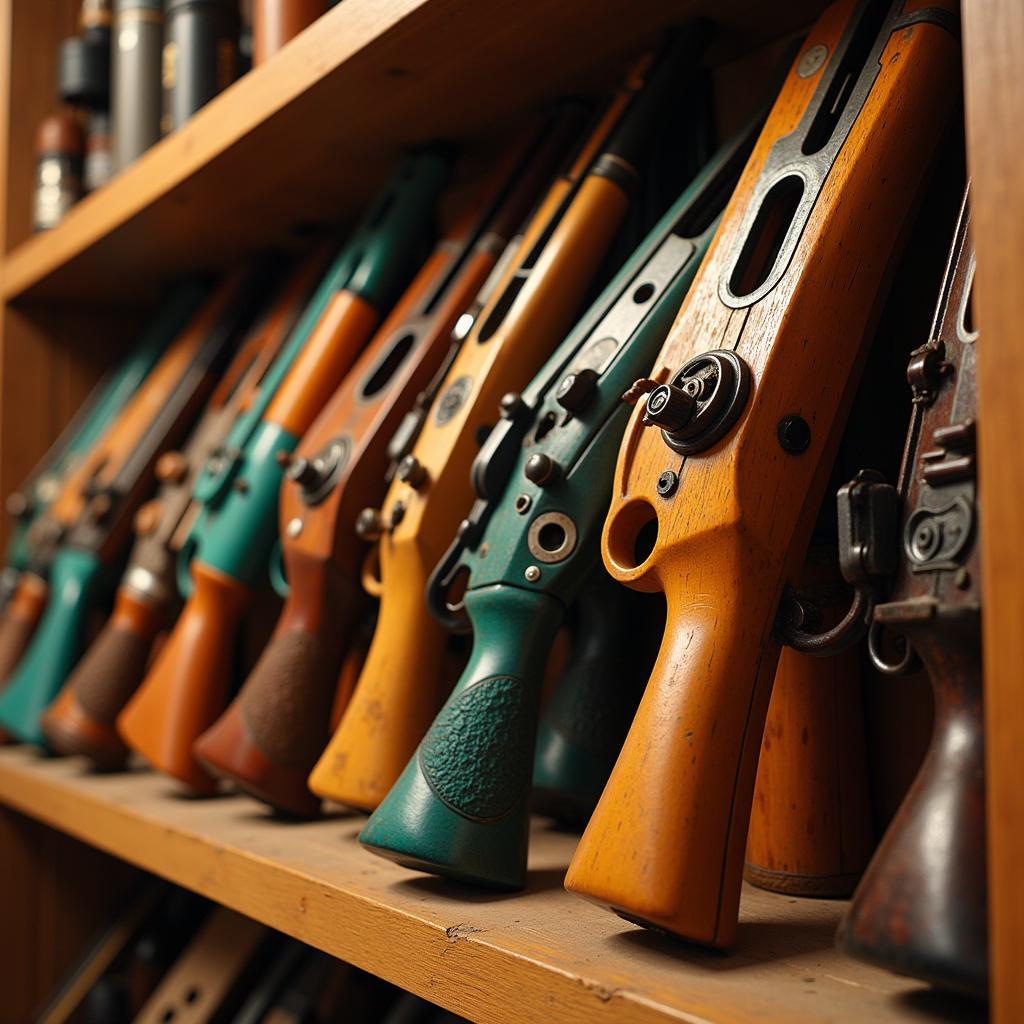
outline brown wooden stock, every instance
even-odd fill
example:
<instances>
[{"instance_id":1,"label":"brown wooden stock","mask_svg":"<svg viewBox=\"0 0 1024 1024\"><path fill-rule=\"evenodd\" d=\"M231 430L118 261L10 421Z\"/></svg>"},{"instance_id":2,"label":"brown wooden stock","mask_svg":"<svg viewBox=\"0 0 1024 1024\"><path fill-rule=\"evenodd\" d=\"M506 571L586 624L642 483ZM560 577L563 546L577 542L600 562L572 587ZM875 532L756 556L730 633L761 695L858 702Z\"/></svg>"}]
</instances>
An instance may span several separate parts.
<instances>
[{"instance_id":1,"label":"brown wooden stock","mask_svg":"<svg viewBox=\"0 0 1024 1024\"><path fill-rule=\"evenodd\" d=\"M57 700L44 715L42 725L55 751L89 755L103 768L122 761L127 751L113 726L117 716L142 681L158 630L171 622L178 605L175 558L196 510L191 499L196 475L226 437L236 419L250 404L266 371L290 333L331 252L326 245L307 258L292 275L269 311L250 331L215 388L200 421L182 452L168 452L157 461L156 474L162 483L158 496L141 509L135 520L136 543L117 595L113 617L74 669Z\"/></svg>"},{"instance_id":2,"label":"brown wooden stock","mask_svg":"<svg viewBox=\"0 0 1024 1024\"><path fill-rule=\"evenodd\" d=\"M272 644L225 716L224 728L217 727L202 738L196 750L208 766L256 796L291 814L314 814L320 801L307 790L305 780L327 742L330 708L339 704L336 683L358 606L355 598L367 545L355 532L356 518L364 508L381 504L387 485L388 445L404 414L437 371L449 347L452 330L459 316L469 307L492 270L504 244L541 186L530 184L537 171L529 167L495 216L486 218L527 151L533 132L511 143L492 172L474 191L462 216L431 255L353 369L300 442L295 457L311 460L339 438L348 446L348 458L325 498L311 503L298 483L286 481L281 490L280 517L283 554L290 593ZM415 340L405 359L378 390L369 386L395 344L410 332ZM488 229L459 268L457 262L482 221ZM288 707L290 714L267 715L262 707ZM301 521L301 532L291 537L287 524Z\"/></svg>"},{"instance_id":3,"label":"brown wooden stock","mask_svg":"<svg viewBox=\"0 0 1024 1024\"><path fill-rule=\"evenodd\" d=\"M327 10L327 0L255 0L252 12L253 36L253 66L260 65Z\"/></svg>"},{"instance_id":4,"label":"brown wooden stock","mask_svg":"<svg viewBox=\"0 0 1024 1024\"><path fill-rule=\"evenodd\" d=\"M215 780L196 762L191 752L193 742L213 721L225 705L231 682L233 651L223 638L234 636L241 618L251 601L251 592L238 582L199 563L192 564L193 591L169 641L162 648L146 679L116 720L117 729L123 740L160 770L202 794L216 790ZM180 664L188 664L188 676L180 675Z\"/></svg>"},{"instance_id":5,"label":"brown wooden stock","mask_svg":"<svg viewBox=\"0 0 1024 1024\"><path fill-rule=\"evenodd\" d=\"M42 715L40 723L47 740L55 751L66 754L85 754L103 769L117 769L126 761L128 750L115 729L116 718L145 672L153 641L166 622L163 610L122 587L118 592L113 613L104 628L89 649L87 671L77 672L63 689L56 700Z\"/></svg>"},{"instance_id":6,"label":"brown wooden stock","mask_svg":"<svg viewBox=\"0 0 1024 1024\"><path fill-rule=\"evenodd\" d=\"M644 428L638 408L624 436L603 541L605 562L615 577L639 589L666 593L668 616L664 642L629 736L566 876L567 888L628 917L710 946L727 947L735 937L745 846L758 756L779 650L771 631L784 583L797 579L884 290L913 202L952 109L959 80L959 46L949 30L926 21L909 24L887 37L876 78L819 190L791 256L766 292L734 307L721 300L720 289L737 277L748 207L774 141L795 131L829 62L815 68L811 46L833 55L856 4L843 0L828 9L810 33L766 125L652 376L665 381L692 357L717 349L733 350L751 368L751 394L725 440L683 460L668 447L657 428ZM808 445L799 455L786 452L779 431L792 415L809 425ZM668 468L679 473L678 489L668 500L658 493L657 481ZM638 551L639 534L652 524L658 533L652 554Z\"/></svg>"},{"instance_id":7,"label":"brown wooden stock","mask_svg":"<svg viewBox=\"0 0 1024 1024\"><path fill-rule=\"evenodd\" d=\"M19 579L17 588L0 619L0 688L2 688L24 654L45 609L49 593L46 581L31 572L24 572Z\"/></svg>"},{"instance_id":8,"label":"brown wooden stock","mask_svg":"<svg viewBox=\"0 0 1024 1024\"><path fill-rule=\"evenodd\" d=\"M776 673L758 764L744 870L746 880L765 889L802 896L849 896L868 862L874 847L866 759L860 649L853 648L829 659L812 657L787 647L782 651ZM846 609L835 605L847 599L832 550L810 555L800 589L814 598L830 619Z\"/></svg>"}]
</instances>

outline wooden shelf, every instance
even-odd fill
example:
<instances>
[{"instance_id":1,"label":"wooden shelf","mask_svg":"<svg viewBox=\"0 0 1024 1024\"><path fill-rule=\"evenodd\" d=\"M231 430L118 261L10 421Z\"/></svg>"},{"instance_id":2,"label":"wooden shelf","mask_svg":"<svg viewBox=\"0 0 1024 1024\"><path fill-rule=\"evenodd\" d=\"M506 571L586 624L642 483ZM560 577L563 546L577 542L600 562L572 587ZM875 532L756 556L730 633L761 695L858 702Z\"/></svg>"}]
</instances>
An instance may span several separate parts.
<instances>
[{"instance_id":1,"label":"wooden shelf","mask_svg":"<svg viewBox=\"0 0 1024 1024\"><path fill-rule=\"evenodd\" d=\"M0 801L33 818L263 922L478 1022L647 1022L834 1021L855 1022L970 1020L971 1007L935 998L920 985L846 959L833 950L833 936L843 905L840 901L798 900L746 888L738 949L729 956L693 948L636 927L566 894L560 885L575 839L537 822L533 836L530 885L524 894L498 896L477 892L403 870L360 849L355 841L362 819L340 816L311 823L280 822L244 796L201 800L180 796L170 781L144 770L109 776L90 775L78 759L44 759L22 747L0 750Z\"/></svg>"},{"instance_id":2,"label":"wooden shelf","mask_svg":"<svg viewBox=\"0 0 1024 1024\"><path fill-rule=\"evenodd\" d=\"M248 73L101 190L83 200L56 230L24 240L4 260L1 286L7 300L82 299L94 302L141 302L158 282L184 270L223 269L257 246L283 244L312 225L343 221L368 196L400 149L438 139L468 140L490 133L502 120L566 92L602 86L618 76L622 60L663 27L696 14L709 13L738 40L779 35L808 21L823 0L794 0L781 15L748 0L603 0L599 19L588 0L524 0L512 5L491 0L344 0L262 66Z\"/></svg>"}]
</instances>

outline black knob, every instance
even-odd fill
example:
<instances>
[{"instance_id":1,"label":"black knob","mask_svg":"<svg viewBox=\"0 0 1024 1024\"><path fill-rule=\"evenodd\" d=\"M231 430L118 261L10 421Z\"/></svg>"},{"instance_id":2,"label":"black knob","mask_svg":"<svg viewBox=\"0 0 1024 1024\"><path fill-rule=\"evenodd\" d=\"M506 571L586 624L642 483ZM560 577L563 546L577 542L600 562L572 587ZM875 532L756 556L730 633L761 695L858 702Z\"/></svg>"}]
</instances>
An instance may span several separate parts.
<instances>
[{"instance_id":1,"label":"black knob","mask_svg":"<svg viewBox=\"0 0 1024 1024\"><path fill-rule=\"evenodd\" d=\"M406 512L406 506L401 501L396 501L391 510L388 525L390 529L394 529L401 523L405 516Z\"/></svg>"},{"instance_id":2,"label":"black knob","mask_svg":"<svg viewBox=\"0 0 1024 1024\"><path fill-rule=\"evenodd\" d=\"M558 464L548 456L540 452L529 457L524 467L524 474L528 480L540 487L545 486L556 478L559 470Z\"/></svg>"},{"instance_id":3,"label":"black knob","mask_svg":"<svg viewBox=\"0 0 1024 1024\"><path fill-rule=\"evenodd\" d=\"M383 521L379 510L371 508L365 508L359 513L355 525L355 533L362 539L369 541L375 541L383 535L384 529Z\"/></svg>"},{"instance_id":4,"label":"black knob","mask_svg":"<svg viewBox=\"0 0 1024 1024\"><path fill-rule=\"evenodd\" d=\"M404 457L397 466L396 473L397 479L408 484L414 489L418 490L427 480L427 470L413 454Z\"/></svg>"},{"instance_id":5,"label":"black knob","mask_svg":"<svg viewBox=\"0 0 1024 1024\"><path fill-rule=\"evenodd\" d=\"M696 406L696 400L684 388L669 384L662 384L650 392L647 398L643 418L644 425L660 427L670 433L679 430L687 425L693 416Z\"/></svg>"},{"instance_id":6,"label":"black knob","mask_svg":"<svg viewBox=\"0 0 1024 1024\"><path fill-rule=\"evenodd\" d=\"M305 489L310 490L317 486L321 481L321 473L315 462L301 457L296 457L290 460L285 473L287 479L296 483Z\"/></svg>"},{"instance_id":7,"label":"black knob","mask_svg":"<svg viewBox=\"0 0 1024 1024\"><path fill-rule=\"evenodd\" d=\"M587 406L593 397L596 387L598 375L593 369L585 368L569 374L561 381L555 394L555 400L563 408L570 413L577 414Z\"/></svg>"}]
</instances>

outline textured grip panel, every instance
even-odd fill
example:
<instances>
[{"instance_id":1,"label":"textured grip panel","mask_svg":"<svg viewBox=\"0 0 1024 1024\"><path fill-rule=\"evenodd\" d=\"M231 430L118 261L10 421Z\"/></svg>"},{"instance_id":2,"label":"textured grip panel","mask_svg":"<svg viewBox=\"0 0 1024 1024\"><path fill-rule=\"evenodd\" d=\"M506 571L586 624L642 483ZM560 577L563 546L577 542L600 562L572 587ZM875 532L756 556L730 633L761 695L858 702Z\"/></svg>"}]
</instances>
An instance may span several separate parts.
<instances>
[{"instance_id":1,"label":"textured grip panel","mask_svg":"<svg viewBox=\"0 0 1024 1024\"><path fill-rule=\"evenodd\" d=\"M26 652L38 621L27 621L8 612L0 620L0 679L5 683Z\"/></svg>"},{"instance_id":2,"label":"textured grip panel","mask_svg":"<svg viewBox=\"0 0 1024 1024\"><path fill-rule=\"evenodd\" d=\"M275 637L265 650L239 696L240 707L250 737L270 760L285 766L309 770L322 752L328 738L328 723L338 670L336 653L329 649L321 636L293 630Z\"/></svg>"},{"instance_id":3,"label":"textured grip panel","mask_svg":"<svg viewBox=\"0 0 1024 1024\"><path fill-rule=\"evenodd\" d=\"M420 750L421 769L432 789L447 806L473 820L486 821L500 819L521 801L522 782L533 754L534 717L521 680L507 676L496 676L474 684L459 697L445 706L424 740Z\"/></svg>"},{"instance_id":4,"label":"textured grip panel","mask_svg":"<svg viewBox=\"0 0 1024 1024\"><path fill-rule=\"evenodd\" d=\"M106 724L113 725L116 718L143 679L152 644L152 637L141 635L114 622L109 622L103 629L88 651L69 681L83 710L89 715Z\"/></svg>"}]
</instances>

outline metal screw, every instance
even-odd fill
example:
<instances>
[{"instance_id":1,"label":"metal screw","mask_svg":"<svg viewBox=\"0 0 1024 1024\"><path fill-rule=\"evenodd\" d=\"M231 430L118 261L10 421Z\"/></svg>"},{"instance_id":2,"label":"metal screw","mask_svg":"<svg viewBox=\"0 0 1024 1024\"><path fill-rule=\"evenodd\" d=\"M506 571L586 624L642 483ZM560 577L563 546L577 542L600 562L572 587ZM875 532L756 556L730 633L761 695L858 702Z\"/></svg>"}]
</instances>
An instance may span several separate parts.
<instances>
[{"instance_id":1,"label":"metal screw","mask_svg":"<svg viewBox=\"0 0 1024 1024\"><path fill-rule=\"evenodd\" d=\"M530 508L532 504L532 499L528 494L522 493L516 497L514 504L515 511L520 515L524 515Z\"/></svg>"},{"instance_id":2,"label":"metal screw","mask_svg":"<svg viewBox=\"0 0 1024 1024\"><path fill-rule=\"evenodd\" d=\"M544 453L535 453L528 458L524 466L524 476L531 482L541 487L551 482L556 478L559 468L556 462Z\"/></svg>"},{"instance_id":3,"label":"metal screw","mask_svg":"<svg viewBox=\"0 0 1024 1024\"><path fill-rule=\"evenodd\" d=\"M671 496L677 488L678 484L678 475L673 471L667 470L659 476L656 486L658 494L664 498Z\"/></svg>"},{"instance_id":4,"label":"metal screw","mask_svg":"<svg viewBox=\"0 0 1024 1024\"><path fill-rule=\"evenodd\" d=\"M525 569L524 576L527 581L533 583L539 581L541 574L540 569L534 565L530 565Z\"/></svg>"},{"instance_id":5,"label":"metal screw","mask_svg":"<svg viewBox=\"0 0 1024 1024\"><path fill-rule=\"evenodd\" d=\"M793 455L799 455L806 451L811 443L811 430L809 424L801 416L791 415L783 418L779 423L777 429L777 437L781 446L786 453Z\"/></svg>"},{"instance_id":6,"label":"metal screw","mask_svg":"<svg viewBox=\"0 0 1024 1024\"><path fill-rule=\"evenodd\" d=\"M304 524L301 518L295 517L289 521L286 527L286 536L293 539L300 535L303 529Z\"/></svg>"}]
</instances>

